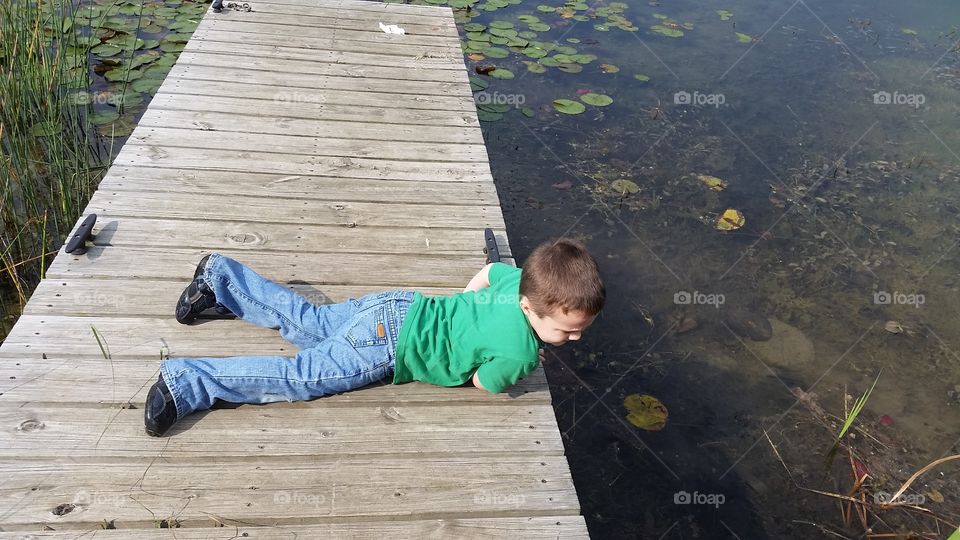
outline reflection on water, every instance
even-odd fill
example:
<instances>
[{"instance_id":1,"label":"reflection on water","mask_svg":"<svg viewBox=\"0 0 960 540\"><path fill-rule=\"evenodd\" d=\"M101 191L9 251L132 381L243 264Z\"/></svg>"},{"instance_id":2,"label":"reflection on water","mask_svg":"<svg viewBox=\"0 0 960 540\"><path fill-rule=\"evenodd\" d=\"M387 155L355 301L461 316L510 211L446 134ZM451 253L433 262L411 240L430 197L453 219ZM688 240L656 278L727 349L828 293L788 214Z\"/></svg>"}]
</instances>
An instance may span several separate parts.
<instances>
[{"instance_id":1,"label":"reflection on water","mask_svg":"<svg viewBox=\"0 0 960 540\"><path fill-rule=\"evenodd\" d=\"M857 4L738 1L722 4L689 2L631 2L623 12L641 31L597 30L592 23L536 14L553 27L548 36L599 58L579 72L528 73L521 54L495 61L518 74L513 80L494 80L486 91L522 100L532 117L513 111L483 126L514 249L521 257L545 238L567 234L585 239L604 266L610 303L580 346L555 352L547 370L584 514L595 537L668 538L784 538L863 537L865 523L876 532L931 533L945 538L960 513L960 464L950 461L923 475L904 495L945 520L881 506L883 499L928 462L960 451L960 320L957 270L960 265L960 141L957 116L960 93L960 5L941 1L909 6L893 1ZM624 397L635 393L656 395L670 410L664 430L646 433L625 422ZM588 92L610 95L615 103L570 116L558 113L550 102ZM831 462L828 455L848 411L879 375L879 382L855 422L852 436ZM865 503L840 511L837 498L802 490L799 486L847 496L854 486L853 473L870 477L856 493ZM473 18L474 23L514 19L536 7L523 4ZM746 223L724 233L715 227L726 209L740 210ZM675 23L685 35L673 39L648 30L660 20ZM697 175L718 176L727 186L713 191Z\"/></svg>"}]
</instances>

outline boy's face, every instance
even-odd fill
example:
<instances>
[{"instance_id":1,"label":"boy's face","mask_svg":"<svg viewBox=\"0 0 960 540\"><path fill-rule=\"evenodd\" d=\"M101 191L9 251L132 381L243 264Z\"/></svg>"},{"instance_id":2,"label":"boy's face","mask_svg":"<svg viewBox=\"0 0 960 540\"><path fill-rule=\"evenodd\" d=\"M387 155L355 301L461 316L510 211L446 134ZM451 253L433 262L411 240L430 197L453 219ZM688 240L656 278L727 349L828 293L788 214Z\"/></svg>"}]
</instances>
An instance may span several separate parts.
<instances>
[{"instance_id":1,"label":"boy's face","mask_svg":"<svg viewBox=\"0 0 960 540\"><path fill-rule=\"evenodd\" d=\"M520 302L520 306L540 340L551 345L559 346L571 341L579 340L584 330L591 325L596 316L573 310L564 313L562 309L558 308L543 317L537 315L527 298L523 295Z\"/></svg>"}]
</instances>

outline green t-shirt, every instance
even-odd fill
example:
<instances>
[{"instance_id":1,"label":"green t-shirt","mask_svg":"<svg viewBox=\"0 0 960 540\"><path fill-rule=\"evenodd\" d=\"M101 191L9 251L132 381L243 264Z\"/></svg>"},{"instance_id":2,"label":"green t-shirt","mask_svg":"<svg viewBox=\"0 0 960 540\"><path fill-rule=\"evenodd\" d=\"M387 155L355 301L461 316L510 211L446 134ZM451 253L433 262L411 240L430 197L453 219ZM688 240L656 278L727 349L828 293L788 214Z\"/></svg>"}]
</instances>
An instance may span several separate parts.
<instances>
[{"instance_id":1,"label":"green t-shirt","mask_svg":"<svg viewBox=\"0 0 960 540\"><path fill-rule=\"evenodd\" d=\"M494 263L489 270L489 287L480 290L439 297L425 297L417 293L402 324L398 337L394 383L420 381L442 386L456 386L466 383L477 371L480 384L491 393L498 393L533 371L539 365L538 350L542 345L519 306L519 284L522 270L502 263Z\"/></svg>"}]
</instances>

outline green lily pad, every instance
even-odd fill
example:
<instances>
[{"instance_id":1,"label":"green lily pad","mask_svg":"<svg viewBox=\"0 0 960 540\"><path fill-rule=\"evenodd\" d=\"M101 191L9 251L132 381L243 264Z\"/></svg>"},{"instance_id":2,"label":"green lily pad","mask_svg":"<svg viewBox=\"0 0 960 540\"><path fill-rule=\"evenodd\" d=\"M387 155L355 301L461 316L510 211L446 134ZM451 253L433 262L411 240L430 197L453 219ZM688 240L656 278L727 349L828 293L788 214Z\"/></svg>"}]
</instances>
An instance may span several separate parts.
<instances>
[{"instance_id":1,"label":"green lily pad","mask_svg":"<svg viewBox=\"0 0 960 540\"><path fill-rule=\"evenodd\" d=\"M163 82L163 79L149 78L145 77L131 83L131 88L135 91L152 95L156 94ZM131 105L128 102L127 105Z\"/></svg>"},{"instance_id":2,"label":"green lily pad","mask_svg":"<svg viewBox=\"0 0 960 540\"><path fill-rule=\"evenodd\" d=\"M472 50L479 51L483 51L491 47L491 43L487 42L479 41L467 41L467 47Z\"/></svg>"},{"instance_id":3,"label":"green lily pad","mask_svg":"<svg viewBox=\"0 0 960 540\"><path fill-rule=\"evenodd\" d=\"M730 19L733 15L733 13L729 11L725 10L717 10L716 12L720 17L721 21L725 21Z\"/></svg>"},{"instance_id":4,"label":"green lily pad","mask_svg":"<svg viewBox=\"0 0 960 540\"><path fill-rule=\"evenodd\" d=\"M509 38L506 44L511 47L523 48L529 45L529 41L523 38L517 37L513 38ZM523 52L521 51L515 51L518 52Z\"/></svg>"},{"instance_id":5,"label":"green lily pad","mask_svg":"<svg viewBox=\"0 0 960 540\"><path fill-rule=\"evenodd\" d=\"M520 110L521 114L522 114L526 117L531 118L535 116L535 110L529 107L522 107Z\"/></svg>"},{"instance_id":6,"label":"green lily pad","mask_svg":"<svg viewBox=\"0 0 960 540\"><path fill-rule=\"evenodd\" d=\"M127 108L141 104L144 102L144 98L139 92L128 91L123 93L114 93L107 98L107 103L118 108Z\"/></svg>"},{"instance_id":7,"label":"green lily pad","mask_svg":"<svg viewBox=\"0 0 960 540\"><path fill-rule=\"evenodd\" d=\"M540 64L546 67L558 67L559 63L551 57L546 57L539 60Z\"/></svg>"},{"instance_id":8,"label":"green lily pad","mask_svg":"<svg viewBox=\"0 0 960 540\"><path fill-rule=\"evenodd\" d=\"M502 79L513 79L514 75L512 71L502 68L497 68L490 72L489 75L495 78Z\"/></svg>"},{"instance_id":9,"label":"green lily pad","mask_svg":"<svg viewBox=\"0 0 960 540\"><path fill-rule=\"evenodd\" d=\"M129 70L125 67L121 67L116 69L111 70L104 73L104 77L107 81L114 82L121 82L125 80L129 83L143 77L143 72L136 70Z\"/></svg>"},{"instance_id":10,"label":"green lily pad","mask_svg":"<svg viewBox=\"0 0 960 540\"><path fill-rule=\"evenodd\" d=\"M642 74L638 73L633 76L634 78L635 79L642 82L646 82L650 80L650 77L644 74Z\"/></svg>"},{"instance_id":11,"label":"green lily pad","mask_svg":"<svg viewBox=\"0 0 960 540\"><path fill-rule=\"evenodd\" d=\"M505 58L509 56L509 51L505 49L497 47L491 47L486 49L483 54L490 58L500 59Z\"/></svg>"},{"instance_id":12,"label":"green lily pad","mask_svg":"<svg viewBox=\"0 0 960 540\"><path fill-rule=\"evenodd\" d=\"M512 107L507 104L495 103L485 103L477 106L478 110L482 110L490 112L501 113L505 113L509 111Z\"/></svg>"},{"instance_id":13,"label":"green lily pad","mask_svg":"<svg viewBox=\"0 0 960 540\"><path fill-rule=\"evenodd\" d=\"M595 24L593 28L599 31L605 32L609 31L609 26L604 24Z\"/></svg>"},{"instance_id":14,"label":"green lily pad","mask_svg":"<svg viewBox=\"0 0 960 540\"><path fill-rule=\"evenodd\" d=\"M468 32L467 35L468 40L473 41L490 41L491 36L489 34L482 32Z\"/></svg>"},{"instance_id":15,"label":"green lily pad","mask_svg":"<svg viewBox=\"0 0 960 540\"><path fill-rule=\"evenodd\" d=\"M656 33L669 37L678 38L683 36L684 32L680 30L671 28L661 25L654 25L649 28Z\"/></svg>"},{"instance_id":16,"label":"green lily pad","mask_svg":"<svg viewBox=\"0 0 960 540\"><path fill-rule=\"evenodd\" d=\"M583 102L592 105L600 107L607 106L613 103L613 99L609 96L604 94L592 93L586 93L588 94L581 95L580 98Z\"/></svg>"},{"instance_id":17,"label":"green lily pad","mask_svg":"<svg viewBox=\"0 0 960 540\"><path fill-rule=\"evenodd\" d=\"M531 23L540 22L540 21L539 17L532 15L520 15L518 18L519 21L525 23Z\"/></svg>"},{"instance_id":18,"label":"green lily pad","mask_svg":"<svg viewBox=\"0 0 960 540\"><path fill-rule=\"evenodd\" d=\"M583 22L589 20L589 17L585 15L579 14L572 17L575 21Z\"/></svg>"},{"instance_id":19,"label":"green lily pad","mask_svg":"<svg viewBox=\"0 0 960 540\"><path fill-rule=\"evenodd\" d=\"M511 29L514 27L513 23L507 21L499 20L495 20L489 24L490 28L495 29Z\"/></svg>"},{"instance_id":20,"label":"green lily pad","mask_svg":"<svg viewBox=\"0 0 960 540\"><path fill-rule=\"evenodd\" d=\"M586 109L582 103L568 99L555 99L552 103L556 110L562 113L571 115L583 113Z\"/></svg>"},{"instance_id":21,"label":"green lily pad","mask_svg":"<svg viewBox=\"0 0 960 540\"><path fill-rule=\"evenodd\" d=\"M99 111L92 114L89 117L90 122L95 126L100 126L114 122L120 118L120 114L113 110L107 110L105 111Z\"/></svg>"},{"instance_id":22,"label":"green lily pad","mask_svg":"<svg viewBox=\"0 0 960 540\"><path fill-rule=\"evenodd\" d=\"M577 54L577 50L573 47L567 46L558 46L553 50L557 53L561 54L572 55Z\"/></svg>"},{"instance_id":23,"label":"green lily pad","mask_svg":"<svg viewBox=\"0 0 960 540\"><path fill-rule=\"evenodd\" d=\"M567 63L574 63L574 61L570 55L564 54L555 54L553 57L557 62L562 64Z\"/></svg>"},{"instance_id":24,"label":"green lily pad","mask_svg":"<svg viewBox=\"0 0 960 540\"><path fill-rule=\"evenodd\" d=\"M531 23L528 25L530 29L534 31L541 32L549 31L552 28L548 25L543 23Z\"/></svg>"},{"instance_id":25,"label":"green lily pad","mask_svg":"<svg viewBox=\"0 0 960 540\"><path fill-rule=\"evenodd\" d=\"M536 39L539 35L535 32L527 30L528 31L522 31L518 33L518 36L522 38L529 39Z\"/></svg>"},{"instance_id":26,"label":"green lily pad","mask_svg":"<svg viewBox=\"0 0 960 540\"><path fill-rule=\"evenodd\" d=\"M482 24L476 23L469 23L464 25L464 30L468 32L482 32L486 30L486 26Z\"/></svg>"},{"instance_id":27,"label":"green lily pad","mask_svg":"<svg viewBox=\"0 0 960 540\"><path fill-rule=\"evenodd\" d=\"M904 34L909 35L918 35L918 33L916 30L909 28L904 28L900 31Z\"/></svg>"},{"instance_id":28,"label":"green lily pad","mask_svg":"<svg viewBox=\"0 0 960 540\"><path fill-rule=\"evenodd\" d=\"M540 12L547 13L555 12L557 8L553 6L546 5L540 4L542 5L538 5L536 9Z\"/></svg>"},{"instance_id":29,"label":"green lily pad","mask_svg":"<svg viewBox=\"0 0 960 540\"><path fill-rule=\"evenodd\" d=\"M126 117L122 117L112 122L101 125L97 127L97 132L103 136L112 138L127 137L132 133L136 126L132 119Z\"/></svg>"},{"instance_id":30,"label":"green lily pad","mask_svg":"<svg viewBox=\"0 0 960 540\"><path fill-rule=\"evenodd\" d=\"M490 30L490 34L493 36L508 38L517 37L518 35L518 31L513 29L506 29L494 28Z\"/></svg>"},{"instance_id":31,"label":"green lily pad","mask_svg":"<svg viewBox=\"0 0 960 540\"><path fill-rule=\"evenodd\" d=\"M489 86L489 82L481 78L477 77L473 75L470 75L469 78L471 88L473 92L481 91L485 89Z\"/></svg>"},{"instance_id":32,"label":"green lily pad","mask_svg":"<svg viewBox=\"0 0 960 540\"><path fill-rule=\"evenodd\" d=\"M583 71L583 66L579 64L573 63L558 63L557 68L562 71L568 73L579 73Z\"/></svg>"},{"instance_id":33,"label":"green lily pad","mask_svg":"<svg viewBox=\"0 0 960 540\"><path fill-rule=\"evenodd\" d=\"M535 62L529 61L525 61L525 63L529 72L540 74L546 72L546 68L542 64Z\"/></svg>"},{"instance_id":34,"label":"green lily pad","mask_svg":"<svg viewBox=\"0 0 960 540\"><path fill-rule=\"evenodd\" d=\"M503 117L502 113L493 112L482 110L477 111L478 120L485 122L492 122L501 120Z\"/></svg>"},{"instance_id":35,"label":"green lily pad","mask_svg":"<svg viewBox=\"0 0 960 540\"><path fill-rule=\"evenodd\" d=\"M96 55L103 58L107 58L118 54L123 51L121 48L115 45L108 43L104 43L99 45L92 48L91 52Z\"/></svg>"},{"instance_id":36,"label":"green lily pad","mask_svg":"<svg viewBox=\"0 0 960 540\"><path fill-rule=\"evenodd\" d=\"M669 17L665 15L657 13L652 14L652 15L655 19L662 20L667 20Z\"/></svg>"},{"instance_id":37,"label":"green lily pad","mask_svg":"<svg viewBox=\"0 0 960 540\"><path fill-rule=\"evenodd\" d=\"M536 47L531 47L529 46L522 50L522 53L531 58L541 58L546 57L548 53L544 50Z\"/></svg>"},{"instance_id":38,"label":"green lily pad","mask_svg":"<svg viewBox=\"0 0 960 540\"><path fill-rule=\"evenodd\" d=\"M498 45L505 45L509 43L510 42L510 38L496 36L492 36L490 39L490 43Z\"/></svg>"},{"instance_id":39,"label":"green lily pad","mask_svg":"<svg viewBox=\"0 0 960 540\"><path fill-rule=\"evenodd\" d=\"M744 33L738 32L736 32L736 35L738 42L743 43L750 43L754 40L753 39L750 35Z\"/></svg>"},{"instance_id":40,"label":"green lily pad","mask_svg":"<svg viewBox=\"0 0 960 540\"><path fill-rule=\"evenodd\" d=\"M30 135L37 137L54 136L62 131L62 125L56 122L44 121L32 125L29 130Z\"/></svg>"},{"instance_id":41,"label":"green lily pad","mask_svg":"<svg viewBox=\"0 0 960 540\"><path fill-rule=\"evenodd\" d=\"M578 54L576 55L570 55L571 60L577 63L582 64L587 64L599 58L595 55L589 54Z\"/></svg>"},{"instance_id":42,"label":"green lily pad","mask_svg":"<svg viewBox=\"0 0 960 540\"><path fill-rule=\"evenodd\" d=\"M566 41L569 43L577 44L581 42L581 40L577 38L566 38Z\"/></svg>"}]
</instances>

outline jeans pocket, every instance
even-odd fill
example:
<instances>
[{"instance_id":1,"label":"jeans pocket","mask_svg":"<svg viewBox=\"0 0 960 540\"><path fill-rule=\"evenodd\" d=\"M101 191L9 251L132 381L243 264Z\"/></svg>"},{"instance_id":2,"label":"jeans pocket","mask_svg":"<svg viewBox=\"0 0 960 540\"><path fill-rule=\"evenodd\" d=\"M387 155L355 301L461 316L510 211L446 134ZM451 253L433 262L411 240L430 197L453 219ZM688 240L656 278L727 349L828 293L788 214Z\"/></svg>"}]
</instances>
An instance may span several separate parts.
<instances>
[{"instance_id":1,"label":"jeans pocket","mask_svg":"<svg viewBox=\"0 0 960 540\"><path fill-rule=\"evenodd\" d=\"M385 316L386 305L380 304L363 310L351 321L345 336L348 342L354 347L387 346L389 329Z\"/></svg>"}]
</instances>

